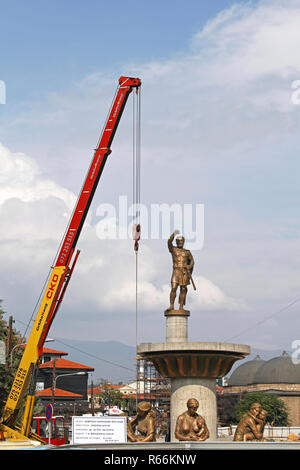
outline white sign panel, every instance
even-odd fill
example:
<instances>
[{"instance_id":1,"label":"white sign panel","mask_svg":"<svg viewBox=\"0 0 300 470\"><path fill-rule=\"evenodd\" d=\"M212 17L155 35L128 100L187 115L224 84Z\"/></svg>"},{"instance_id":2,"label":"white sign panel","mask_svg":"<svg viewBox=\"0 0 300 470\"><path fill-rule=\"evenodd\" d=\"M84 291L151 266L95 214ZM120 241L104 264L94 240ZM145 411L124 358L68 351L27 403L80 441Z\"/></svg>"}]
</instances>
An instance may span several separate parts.
<instances>
[{"instance_id":1,"label":"white sign panel","mask_svg":"<svg viewBox=\"0 0 300 470\"><path fill-rule=\"evenodd\" d=\"M6 351L5 342L1 340L0 343L0 364L5 364L6 362Z\"/></svg>"},{"instance_id":2,"label":"white sign panel","mask_svg":"<svg viewBox=\"0 0 300 470\"><path fill-rule=\"evenodd\" d=\"M126 416L117 417L105 416L72 416L72 444L113 443L125 443L127 439L127 421Z\"/></svg>"}]
</instances>

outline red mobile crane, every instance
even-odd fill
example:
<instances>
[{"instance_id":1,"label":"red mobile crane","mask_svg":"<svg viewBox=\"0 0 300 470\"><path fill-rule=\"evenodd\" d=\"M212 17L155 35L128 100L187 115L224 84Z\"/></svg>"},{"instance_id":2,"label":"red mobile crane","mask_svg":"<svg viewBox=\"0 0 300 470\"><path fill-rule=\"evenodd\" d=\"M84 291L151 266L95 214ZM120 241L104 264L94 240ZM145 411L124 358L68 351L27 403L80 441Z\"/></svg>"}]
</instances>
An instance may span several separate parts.
<instances>
[{"instance_id":1,"label":"red mobile crane","mask_svg":"<svg viewBox=\"0 0 300 470\"><path fill-rule=\"evenodd\" d=\"M21 428L16 426L16 420L22 401L36 370L45 340L62 300L79 254L79 250L75 255L72 265L70 263L87 214L104 167L108 156L111 152L110 148L129 95L134 88L138 94L142 81L138 78L123 77L122 76L105 125L93 157L90 167L79 196L72 216L68 226L57 257L44 292L27 344L7 400L5 404L0 422L0 430L7 439L22 439L30 435L30 430L34 401L34 387L28 394Z\"/></svg>"}]
</instances>

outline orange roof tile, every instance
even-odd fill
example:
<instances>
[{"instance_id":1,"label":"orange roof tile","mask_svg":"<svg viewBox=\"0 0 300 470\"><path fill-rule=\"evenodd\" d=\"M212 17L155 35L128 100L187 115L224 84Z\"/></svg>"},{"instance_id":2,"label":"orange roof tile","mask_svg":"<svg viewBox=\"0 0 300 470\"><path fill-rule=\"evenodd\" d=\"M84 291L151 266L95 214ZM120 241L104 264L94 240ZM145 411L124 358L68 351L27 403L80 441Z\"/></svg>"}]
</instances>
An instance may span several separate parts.
<instances>
[{"instance_id":1,"label":"orange roof tile","mask_svg":"<svg viewBox=\"0 0 300 470\"><path fill-rule=\"evenodd\" d=\"M144 400L148 400L153 399L154 401L154 397L152 395L148 394L139 394L138 397L139 399ZM135 393L127 394L121 392L123 397L129 399L136 399L136 395ZM102 394L104 390L102 389L97 389L95 392L95 388L93 391L94 395L97 394L101 395ZM91 389L90 390L89 388L88 393L91 394Z\"/></svg>"},{"instance_id":2,"label":"orange roof tile","mask_svg":"<svg viewBox=\"0 0 300 470\"><path fill-rule=\"evenodd\" d=\"M53 349L47 348L42 348L42 354L51 354L64 355L68 355L68 353L67 352L59 351Z\"/></svg>"},{"instance_id":3,"label":"orange roof tile","mask_svg":"<svg viewBox=\"0 0 300 470\"><path fill-rule=\"evenodd\" d=\"M54 396L56 397L60 397L79 398L83 398L83 396L79 394L77 394L67 391L61 389L55 388L54 392ZM36 396L41 397L52 397L52 388L47 388L36 393Z\"/></svg>"},{"instance_id":4,"label":"orange roof tile","mask_svg":"<svg viewBox=\"0 0 300 470\"><path fill-rule=\"evenodd\" d=\"M55 368L62 369L80 369L85 370L94 371L94 368L84 365L67 360L66 359L58 358L55 362ZM54 365L54 360L44 363L39 366L39 369L52 369Z\"/></svg>"},{"instance_id":5,"label":"orange roof tile","mask_svg":"<svg viewBox=\"0 0 300 470\"><path fill-rule=\"evenodd\" d=\"M149 400L153 399L154 400L155 398L149 394L139 394L138 397L139 399L144 400ZM134 393L130 394L124 394L124 398L127 398L136 399L136 394Z\"/></svg>"},{"instance_id":6,"label":"orange roof tile","mask_svg":"<svg viewBox=\"0 0 300 470\"><path fill-rule=\"evenodd\" d=\"M109 384L101 386L97 387L94 387L93 390L94 393L101 393L106 390L117 390L123 387L123 385L118 385ZM90 390L91 392L91 389Z\"/></svg>"}]
</instances>

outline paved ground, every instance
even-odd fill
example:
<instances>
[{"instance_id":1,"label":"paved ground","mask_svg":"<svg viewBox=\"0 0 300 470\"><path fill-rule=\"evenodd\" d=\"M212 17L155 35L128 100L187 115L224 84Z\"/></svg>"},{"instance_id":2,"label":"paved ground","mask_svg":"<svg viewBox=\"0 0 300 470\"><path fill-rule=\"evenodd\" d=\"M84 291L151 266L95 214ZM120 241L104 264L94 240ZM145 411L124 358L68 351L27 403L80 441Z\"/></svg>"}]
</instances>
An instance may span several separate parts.
<instances>
[{"instance_id":1,"label":"paved ground","mask_svg":"<svg viewBox=\"0 0 300 470\"><path fill-rule=\"evenodd\" d=\"M6 441L0 441L0 451L3 450L13 450L32 449L36 449L34 448L40 447L40 443L38 443L34 441L29 440L21 441L8 441L4 440Z\"/></svg>"},{"instance_id":2,"label":"paved ground","mask_svg":"<svg viewBox=\"0 0 300 470\"><path fill-rule=\"evenodd\" d=\"M201 450L201 451L208 450L254 450L252 451L261 450L300 450L300 443L290 442L260 442L254 443L230 442L225 442L183 443L131 443L114 445L116 444L78 445L59 446L52 450L88 449L93 450L99 450L112 451L117 450L120 452L133 450L154 451L152 450L160 451L163 455L163 451L187 450L189 452Z\"/></svg>"},{"instance_id":3,"label":"paved ground","mask_svg":"<svg viewBox=\"0 0 300 470\"><path fill-rule=\"evenodd\" d=\"M161 442L151 443L136 443L114 444L97 444L75 445L71 444L63 446L37 446L32 442L27 443L22 441L17 443L1 442L0 445L0 450L61 450L90 450L117 451L121 452L124 451L128 452L137 450L150 451L157 450L163 455L164 451L173 451L178 450L191 452L201 450L254 450L252 451L261 450L300 450L300 442L265 442L247 443L227 441L221 441L211 442L195 443L191 442L187 443L165 443Z\"/></svg>"},{"instance_id":4,"label":"paved ground","mask_svg":"<svg viewBox=\"0 0 300 470\"><path fill-rule=\"evenodd\" d=\"M76 449L113 451L116 450L120 451L141 450L153 450L160 451L163 455L163 451L186 450L192 451L203 450L279 450L300 450L300 441L296 442L289 441L265 442L233 442L233 436L225 436L215 441L208 441L199 443L191 442L181 442L167 443L161 439L154 443L135 443L113 444L96 444L74 445L70 444L63 446L55 446L41 445L34 441L0 441L0 450L69 450Z\"/></svg>"}]
</instances>

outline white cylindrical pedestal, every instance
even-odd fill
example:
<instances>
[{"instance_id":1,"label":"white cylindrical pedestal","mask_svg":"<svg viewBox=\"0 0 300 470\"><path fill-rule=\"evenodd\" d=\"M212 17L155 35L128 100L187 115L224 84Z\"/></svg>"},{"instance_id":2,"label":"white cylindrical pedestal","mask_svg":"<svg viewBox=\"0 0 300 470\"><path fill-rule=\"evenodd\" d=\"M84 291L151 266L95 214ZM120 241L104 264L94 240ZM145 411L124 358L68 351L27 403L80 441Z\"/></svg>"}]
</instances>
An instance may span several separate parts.
<instances>
[{"instance_id":1,"label":"white cylindrical pedestal","mask_svg":"<svg viewBox=\"0 0 300 470\"><path fill-rule=\"evenodd\" d=\"M188 341L188 323L189 311L183 310L173 310L165 312L166 320L166 343L184 343Z\"/></svg>"},{"instance_id":2,"label":"white cylindrical pedestal","mask_svg":"<svg viewBox=\"0 0 300 470\"><path fill-rule=\"evenodd\" d=\"M172 343L183 342L181 343L187 342L188 335L188 331L187 324L188 320L187 316L181 316L168 316L166 320L166 341Z\"/></svg>"},{"instance_id":3,"label":"white cylindrical pedestal","mask_svg":"<svg viewBox=\"0 0 300 470\"><path fill-rule=\"evenodd\" d=\"M175 442L179 441L175 438L175 434L176 423L178 416L187 411L187 401L191 398L197 399L199 403L199 407L197 411L205 420L210 434L209 440L216 440L217 422L216 388L216 378L183 377L171 378L171 404L170 408L171 414L171 442Z\"/></svg>"}]
</instances>

